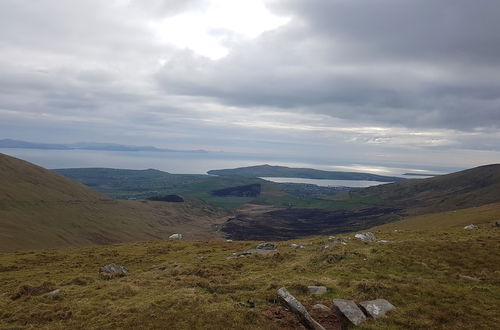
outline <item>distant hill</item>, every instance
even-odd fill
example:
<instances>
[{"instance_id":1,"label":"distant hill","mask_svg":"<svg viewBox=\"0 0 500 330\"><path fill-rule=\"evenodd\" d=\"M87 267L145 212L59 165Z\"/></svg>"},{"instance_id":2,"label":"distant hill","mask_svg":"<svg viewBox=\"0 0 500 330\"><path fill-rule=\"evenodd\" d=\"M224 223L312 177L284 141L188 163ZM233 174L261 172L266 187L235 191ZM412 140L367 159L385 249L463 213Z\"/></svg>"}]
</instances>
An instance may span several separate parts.
<instances>
[{"instance_id":1,"label":"distant hill","mask_svg":"<svg viewBox=\"0 0 500 330\"><path fill-rule=\"evenodd\" d=\"M207 174L223 176L265 177L277 177L296 178L319 179L342 180L360 180L386 182L393 182L407 180L404 178L378 175L366 173L333 171L327 171L305 168L293 168L281 166L273 166L265 164L267 165L261 165L231 169L211 170Z\"/></svg>"},{"instance_id":2,"label":"distant hill","mask_svg":"<svg viewBox=\"0 0 500 330\"><path fill-rule=\"evenodd\" d=\"M484 205L500 201L500 164L491 164L449 174L423 179L417 179L366 188L351 193L352 197L374 198L379 200L379 204L404 209L409 214L421 214L446 211Z\"/></svg>"},{"instance_id":3,"label":"distant hill","mask_svg":"<svg viewBox=\"0 0 500 330\"><path fill-rule=\"evenodd\" d=\"M138 151L159 152L186 152L205 153L208 151L202 150L179 150L159 148L151 146L143 146L127 145L108 143L86 143L58 144L31 142L9 139L2 139L0 142L0 148L10 148L31 149L54 150L85 150L108 151L123 151L134 152Z\"/></svg>"},{"instance_id":4,"label":"distant hill","mask_svg":"<svg viewBox=\"0 0 500 330\"><path fill-rule=\"evenodd\" d=\"M184 203L171 203L147 201L121 201L113 200L79 183L73 181L53 172L16 158L0 154L0 251L6 251L115 243L168 238L172 233L181 232L187 238L207 239L218 237L213 226L221 222L224 215L214 208L198 201L188 201Z\"/></svg>"}]
</instances>

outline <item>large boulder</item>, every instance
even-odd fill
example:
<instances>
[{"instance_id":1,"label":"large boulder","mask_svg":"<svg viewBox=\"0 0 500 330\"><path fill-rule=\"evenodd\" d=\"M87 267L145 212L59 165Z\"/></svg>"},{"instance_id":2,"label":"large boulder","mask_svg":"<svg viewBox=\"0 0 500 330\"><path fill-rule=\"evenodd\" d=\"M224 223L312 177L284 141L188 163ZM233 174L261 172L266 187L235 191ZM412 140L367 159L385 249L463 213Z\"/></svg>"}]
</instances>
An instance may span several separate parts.
<instances>
[{"instance_id":1,"label":"large boulder","mask_svg":"<svg viewBox=\"0 0 500 330\"><path fill-rule=\"evenodd\" d=\"M324 330L326 329L322 326L312 318L304 306L292 295L286 290L287 289L283 287L278 290L278 300L287 308L294 313L297 318L307 329L314 330Z\"/></svg>"},{"instance_id":2,"label":"large boulder","mask_svg":"<svg viewBox=\"0 0 500 330\"><path fill-rule=\"evenodd\" d=\"M355 237L356 238L364 242L372 242L376 241L376 238L374 234L370 232L366 232L364 233L356 234Z\"/></svg>"},{"instance_id":3,"label":"large boulder","mask_svg":"<svg viewBox=\"0 0 500 330\"><path fill-rule=\"evenodd\" d=\"M360 304L359 304L365 313L369 316L373 318L377 318L382 317L388 312L396 308L391 303L384 299L377 299L375 300L360 302Z\"/></svg>"},{"instance_id":4,"label":"large boulder","mask_svg":"<svg viewBox=\"0 0 500 330\"><path fill-rule=\"evenodd\" d=\"M366 321L366 317L362 310L359 308L355 302L351 300L339 299L333 299L333 304L336 310L338 316L342 318L344 324L357 326L363 322Z\"/></svg>"}]
</instances>

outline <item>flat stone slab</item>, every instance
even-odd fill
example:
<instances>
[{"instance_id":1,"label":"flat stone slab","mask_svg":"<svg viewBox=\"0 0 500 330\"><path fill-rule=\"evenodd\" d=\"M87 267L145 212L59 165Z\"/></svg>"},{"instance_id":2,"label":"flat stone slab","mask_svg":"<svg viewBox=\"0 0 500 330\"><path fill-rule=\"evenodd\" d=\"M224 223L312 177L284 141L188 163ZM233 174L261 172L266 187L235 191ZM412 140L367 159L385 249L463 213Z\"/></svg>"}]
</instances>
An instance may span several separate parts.
<instances>
[{"instance_id":1,"label":"flat stone slab","mask_svg":"<svg viewBox=\"0 0 500 330\"><path fill-rule=\"evenodd\" d=\"M366 317L362 310L359 308L355 302L351 300L339 299L333 299L333 304L339 316L343 317L345 323L349 323L356 326L360 324L365 321L366 321Z\"/></svg>"},{"instance_id":2,"label":"flat stone slab","mask_svg":"<svg viewBox=\"0 0 500 330\"><path fill-rule=\"evenodd\" d=\"M310 294L319 295L325 294L327 292L327 288L324 286L308 286L308 290Z\"/></svg>"},{"instance_id":3,"label":"flat stone slab","mask_svg":"<svg viewBox=\"0 0 500 330\"><path fill-rule=\"evenodd\" d=\"M391 303L384 299L377 299L375 300L360 302L360 304L361 308L365 311L367 315L371 316L373 318L377 318L385 316L386 313L396 308Z\"/></svg>"},{"instance_id":4,"label":"flat stone slab","mask_svg":"<svg viewBox=\"0 0 500 330\"><path fill-rule=\"evenodd\" d=\"M313 319L310 315L305 307L292 295L286 290L287 289L283 287L278 290L278 300L287 308L294 313L297 318L307 329L314 330L327 330Z\"/></svg>"}]
</instances>

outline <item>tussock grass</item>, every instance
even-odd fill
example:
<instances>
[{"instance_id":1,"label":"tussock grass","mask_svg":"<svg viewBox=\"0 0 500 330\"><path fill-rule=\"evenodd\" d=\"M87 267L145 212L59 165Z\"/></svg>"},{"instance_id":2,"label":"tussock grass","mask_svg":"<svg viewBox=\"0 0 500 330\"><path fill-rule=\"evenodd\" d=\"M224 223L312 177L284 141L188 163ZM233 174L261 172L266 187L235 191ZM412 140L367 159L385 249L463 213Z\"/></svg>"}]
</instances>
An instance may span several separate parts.
<instances>
[{"instance_id":1,"label":"tussock grass","mask_svg":"<svg viewBox=\"0 0 500 330\"><path fill-rule=\"evenodd\" d=\"M390 243L363 243L344 234L347 244L328 250L322 248L329 241L324 237L280 243L276 254L231 258L232 254L252 248L259 242L187 241L162 241L110 246L0 254L0 328L75 329L147 328L166 329L301 329L294 318L276 302L276 290L283 285L309 308L316 303L330 305L333 297L360 300L385 298L398 307L385 318L365 323L360 329L494 329L500 321L496 308L500 303L500 229L482 225L478 230L467 231L460 228L433 229L425 232L378 230L374 234ZM16 300L11 299L21 288L42 286L47 282L62 290L57 296L22 295ZM111 262L125 266L131 271L128 276L107 280L99 279L98 268ZM322 296L310 296L307 291L307 285L325 285L329 292ZM290 243L306 243L305 249L291 249ZM329 325L335 329L335 316L331 315ZM479 281L469 280L460 276L476 277ZM318 319L329 321L320 315L313 313Z\"/></svg>"}]
</instances>

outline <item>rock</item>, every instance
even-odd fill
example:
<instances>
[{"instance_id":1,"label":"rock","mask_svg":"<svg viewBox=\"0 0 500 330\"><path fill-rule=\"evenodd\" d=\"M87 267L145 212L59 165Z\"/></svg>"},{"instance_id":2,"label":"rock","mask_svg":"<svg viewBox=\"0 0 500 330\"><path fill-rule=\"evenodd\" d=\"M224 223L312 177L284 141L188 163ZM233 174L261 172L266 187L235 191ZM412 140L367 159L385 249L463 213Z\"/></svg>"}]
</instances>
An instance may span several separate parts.
<instances>
[{"instance_id":1,"label":"rock","mask_svg":"<svg viewBox=\"0 0 500 330\"><path fill-rule=\"evenodd\" d=\"M316 305L312 306L312 309L316 311L325 312L330 312L332 311L331 308L328 307L322 304L314 304Z\"/></svg>"},{"instance_id":2,"label":"rock","mask_svg":"<svg viewBox=\"0 0 500 330\"><path fill-rule=\"evenodd\" d=\"M500 221L496 221L495 224L496 227L500 227Z\"/></svg>"},{"instance_id":3,"label":"rock","mask_svg":"<svg viewBox=\"0 0 500 330\"><path fill-rule=\"evenodd\" d=\"M307 329L316 330L324 330L326 329L322 326L312 318L304 306L293 296L286 290L287 289L283 287L278 290L278 300L287 308L294 313L297 318Z\"/></svg>"},{"instance_id":4,"label":"rock","mask_svg":"<svg viewBox=\"0 0 500 330\"><path fill-rule=\"evenodd\" d=\"M300 244L291 244L290 247L295 249L304 248L304 245Z\"/></svg>"},{"instance_id":5,"label":"rock","mask_svg":"<svg viewBox=\"0 0 500 330\"><path fill-rule=\"evenodd\" d=\"M331 240L335 239L335 236L329 236L329 238L327 239Z\"/></svg>"},{"instance_id":6,"label":"rock","mask_svg":"<svg viewBox=\"0 0 500 330\"><path fill-rule=\"evenodd\" d=\"M109 265L104 266L99 269L100 276L104 278L109 278L126 276L128 272L128 270L126 267L113 264L107 264Z\"/></svg>"},{"instance_id":7,"label":"rock","mask_svg":"<svg viewBox=\"0 0 500 330\"><path fill-rule=\"evenodd\" d=\"M258 245L257 245L256 249L259 250L275 250L277 249L277 245L270 243L262 243Z\"/></svg>"},{"instance_id":8,"label":"rock","mask_svg":"<svg viewBox=\"0 0 500 330\"><path fill-rule=\"evenodd\" d=\"M471 281L475 281L477 282L481 281L480 279L475 277L464 275L459 275L459 278L462 279Z\"/></svg>"},{"instance_id":9,"label":"rock","mask_svg":"<svg viewBox=\"0 0 500 330\"><path fill-rule=\"evenodd\" d=\"M53 290L44 294L44 296L50 295L48 296L56 295L60 293L60 289L57 289Z\"/></svg>"},{"instance_id":10,"label":"rock","mask_svg":"<svg viewBox=\"0 0 500 330\"><path fill-rule=\"evenodd\" d=\"M183 235L179 233L176 233L171 235L170 234L169 239L182 239L183 237Z\"/></svg>"},{"instance_id":11,"label":"rock","mask_svg":"<svg viewBox=\"0 0 500 330\"><path fill-rule=\"evenodd\" d=\"M466 226L462 229L470 230L474 229L478 229L479 227L477 225L471 224Z\"/></svg>"},{"instance_id":12,"label":"rock","mask_svg":"<svg viewBox=\"0 0 500 330\"><path fill-rule=\"evenodd\" d=\"M381 243L388 243L391 241L385 240L379 240L376 242Z\"/></svg>"},{"instance_id":13,"label":"rock","mask_svg":"<svg viewBox=\"0 0 500 330\"><path fill-rule=\"evenodd\" d=\"M357 234L356 233L355 238L359 239L364 242L372 242L376 241L376 238L374 234L370 232L366 232L364 233Z\"/></svg>"},{"instance_id":14,"label":"rock","mask_svg":"<svg viewBox=\"0 0 500 330\"><path fill-rule=\"evenodd\" d=\"M377 299L375 300L360 302L360 305L367 315L373 318L377 318L382 317L388 312L396 308L391 303L384 299Z\"/></svg>"},{"instance_id":15,"label":"rock","mask_svg":"<svg viewBox=\"0 0 500 330\"><path fill-rule=\"evenodd\" d=\"M233 242L233 240L231 239L227 239L226 242Z\"/></svg>"},{"instance_id":16,"label":"rock","mask_svg":"<svg viewBox=\"0 0 500 330\"><path fill-rule=\"evenodd\" d=\"M366 320L366 316L354 301L350 300L338 299L333 299L333 304L335 308L338 315L343 318L343 323L345 323L357 326Z\"/></svg>"},{"instance_id":17,"label":"rock","mask_svg":"<svg viewBox=\"0 0 500 330\"><path fill-rule=\"evenodd\" d=\"M332 241L324 246L323 249L331 249L339 245L347 245L347 243L341 238L333 238Z\"/></svg>"},{"instance_id":18,"label":"rock","mask_svg":"<svg viewBox=\"0 0 500 330\"><path fill-rule=\"evenodd\" d=\"M308 286L308 290L310 294L319 295L325 294L327 292L327 288L324 286Z\"/></svg>"}]
</instances>

